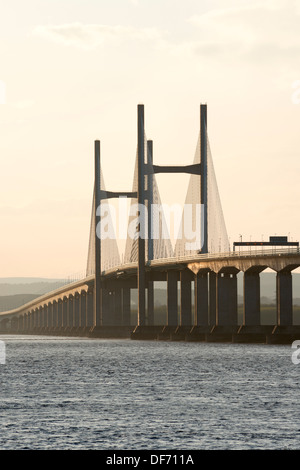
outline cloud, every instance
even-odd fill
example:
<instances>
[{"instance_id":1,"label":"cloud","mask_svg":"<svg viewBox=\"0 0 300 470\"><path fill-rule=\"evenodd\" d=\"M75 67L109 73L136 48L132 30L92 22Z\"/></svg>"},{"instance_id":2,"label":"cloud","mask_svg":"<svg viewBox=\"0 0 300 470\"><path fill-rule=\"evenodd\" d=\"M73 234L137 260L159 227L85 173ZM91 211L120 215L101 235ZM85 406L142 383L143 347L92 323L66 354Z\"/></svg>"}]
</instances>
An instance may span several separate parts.
<instances>
[{"instance_id":1,"label":"cloud","mask_svg":"<svg viewBox=\"0 0 300 470\"><path fill-rule=\"evenodd\" d=\"M156 28L137 28L117 25L113 26L109 25L97 24L68 23L70 24L54 25L36 26L33 31L33 35L45 38L67 46L75 46L87 49L96 48L94 47L100 46L107 42L117 42L127 40L146 40L151 41L156 40L160 40L161 34Z\"/></svg>"},{"instance_id":2,"label":"cloud","mask_svg":"<svg viewBox=\"0 0 300 470\"><path fill-rule=\"evenodd\" d=\"M299 21L300 9L300 2L293 2L289 0L266 0L239 6L211 10L201 15L195 15L187 21L196 27L198 37L201 36L201 40L197 39L190 43L190 47L197 55L219 55L244 56L248 59L265 60L272 59L276 57L284 57L288 59L298 56L300 51Z\"/></svg>"}]
</instances>

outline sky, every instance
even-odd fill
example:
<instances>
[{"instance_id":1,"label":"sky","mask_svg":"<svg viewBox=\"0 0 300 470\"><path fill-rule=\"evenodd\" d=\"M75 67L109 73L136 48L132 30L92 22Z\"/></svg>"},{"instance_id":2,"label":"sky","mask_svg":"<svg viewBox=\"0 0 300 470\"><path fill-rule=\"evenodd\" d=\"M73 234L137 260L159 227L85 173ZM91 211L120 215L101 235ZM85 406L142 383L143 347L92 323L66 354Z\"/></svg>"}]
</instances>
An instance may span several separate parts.
<instances>
[{"instance_id":1,"label":"sky","mask_svg":"<svg viewBox=\"0 0 300 470\"><path fill-rule=\"evenodd\" d=\"M244 240L267 240L270 235L286 235L295 242L300 238L299 200L300 81L300 0L237 0L26 0L1 1L0 32L0 277L64 277L83 272L86 267L93 186L94 140L101 140L101 158L106 187L112 190L131 191L137 141L137 104L144 103L146 134L153 142L155 164L192 164L198 137L200 104L206 102L208 111L208 133L226 225L231 244L242 236ZM167 204L184 202L188 181L187 175L160 175L158 181L162 201Z\"/></svg>"}]
</instances>

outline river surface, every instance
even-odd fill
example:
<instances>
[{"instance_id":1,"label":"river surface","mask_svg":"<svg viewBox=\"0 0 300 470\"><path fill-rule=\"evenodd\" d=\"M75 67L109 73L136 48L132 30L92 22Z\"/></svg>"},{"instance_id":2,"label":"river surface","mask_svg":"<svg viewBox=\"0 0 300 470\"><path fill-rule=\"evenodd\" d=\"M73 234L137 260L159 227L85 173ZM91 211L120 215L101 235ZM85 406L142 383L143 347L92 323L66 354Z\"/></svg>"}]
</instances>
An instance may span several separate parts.
<instances>
[{"instance_id":1,"label":"river surface","mask_svg":"<svg viewBox=\"0 0 300 470\"><path fill-rule=\"evenodd\" d=\"M64 450L77 449L122 450L199 449L300 449L300 364L294 364L291 359L293 350L290 345L255 345L118 340L112 340L2 335L0 339L5 344L6 356L5 364L0 364L0 449Z\"/></svg>"}]
</instances>

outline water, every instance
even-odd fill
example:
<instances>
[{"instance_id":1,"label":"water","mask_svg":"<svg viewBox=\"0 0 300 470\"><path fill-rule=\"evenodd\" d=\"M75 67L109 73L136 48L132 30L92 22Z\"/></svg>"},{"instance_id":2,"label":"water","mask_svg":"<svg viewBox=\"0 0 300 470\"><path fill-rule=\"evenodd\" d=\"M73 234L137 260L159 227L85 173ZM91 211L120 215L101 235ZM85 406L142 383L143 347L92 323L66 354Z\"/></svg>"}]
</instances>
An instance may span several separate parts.
<instances>
[{"instance_id":1,"label":"water","mask_svg":"<svg viewBox=\"0 0 300 470\"><path fill-rule=\"evenodd\" d=\"M159 342L18 336L0 336L6 345L6 364L0 364L1 389L0 408L0 449L63 449L147 450L174 449L298 449L300 434L299 405L300 366L291 362L291 346Z\"/></svg>"}]
</instances>

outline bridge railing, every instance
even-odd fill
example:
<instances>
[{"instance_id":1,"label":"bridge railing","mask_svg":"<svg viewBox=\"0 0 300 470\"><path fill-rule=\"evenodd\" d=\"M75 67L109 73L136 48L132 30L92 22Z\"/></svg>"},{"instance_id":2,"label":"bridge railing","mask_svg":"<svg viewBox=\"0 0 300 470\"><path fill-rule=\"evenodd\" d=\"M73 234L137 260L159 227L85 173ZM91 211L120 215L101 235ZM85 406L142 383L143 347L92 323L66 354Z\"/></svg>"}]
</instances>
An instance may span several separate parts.
<instances>
[{"instance_id":1,"label":"bridge railing","mask_svg":"<svg viewBox=\"0 0 300 470\"><path fill-rule=\"evenodd\" d=\"M257 257L277 255L277 256L284 255L291 255L300 254L300 250L299 247L293 247L285 248L275 247L271 249L260 249L244 250L225 252L211 253L207 253L203 254L201 253L170 258L162 258L149 262L149 265L158 264L165 264L177 262L192 261L211 259L222 259L246 257Z\"/></svg>"},{"instance_id":2,"label":"bridge railing","mask_svg":"<svg viewBox=\"0 0 300 470\"><path fill-rule=\"evenodd\" d=\"M300 254L300 250L299 247L293 247L285 248L275 247L271 249L254 249L245 251L243 250L226 252L210 253L201 254L201 253L182 256L155 259L147 262L146 265L150 267L165 264L184 263L188 261L198 261L210 259L210 260L227 259L232 259L244 257L257 257L277 255L277 256L284 255L291 255ZM102 275L117 274L123 274L124 271L137 268L138 263L136 262L129 263L117 266L108 270L102 271Z\"/></svg>"}]
</instances>

